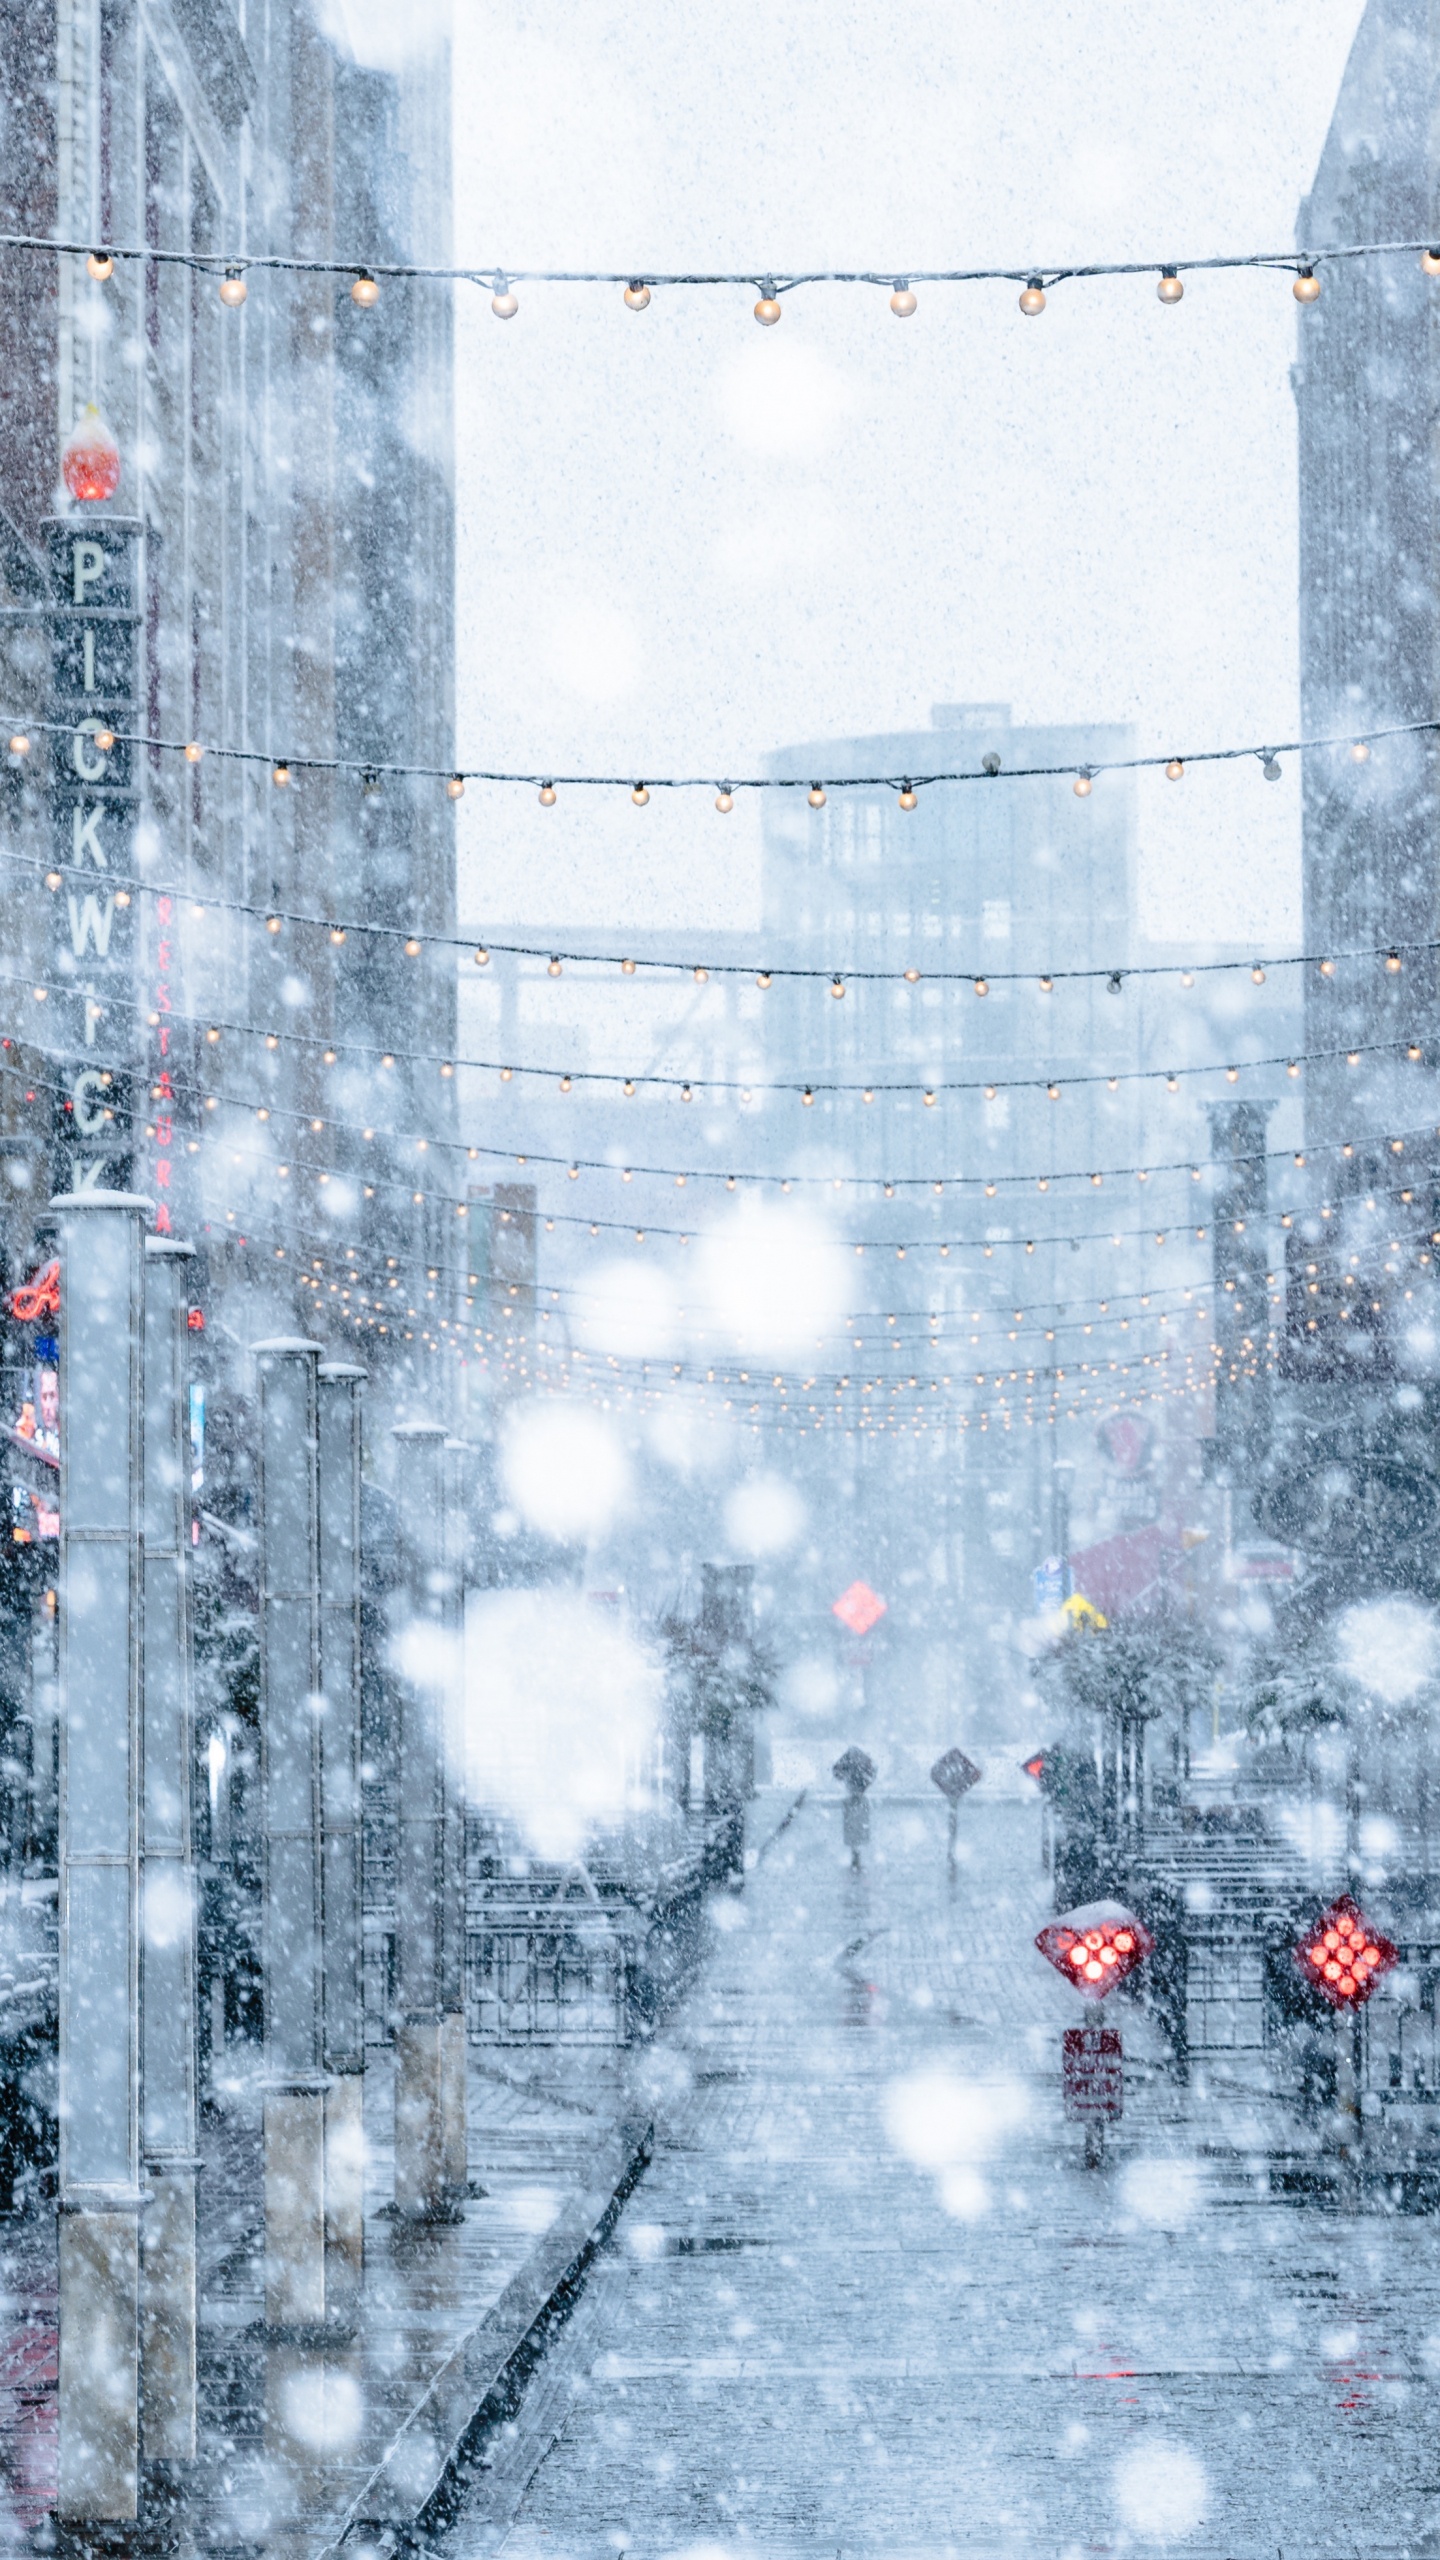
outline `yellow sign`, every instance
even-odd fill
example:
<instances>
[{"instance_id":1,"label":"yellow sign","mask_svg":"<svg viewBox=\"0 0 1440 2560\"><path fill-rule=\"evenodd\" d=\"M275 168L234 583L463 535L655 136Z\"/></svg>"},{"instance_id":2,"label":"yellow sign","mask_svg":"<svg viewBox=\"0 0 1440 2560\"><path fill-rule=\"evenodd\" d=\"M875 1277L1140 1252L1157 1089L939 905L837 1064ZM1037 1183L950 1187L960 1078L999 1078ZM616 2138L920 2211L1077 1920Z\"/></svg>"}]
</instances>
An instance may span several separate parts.
<instances>
[{"instance_id":1,"label":"yellow sign","mask_svg":"<svg viewBox=\"0 0 1440 2560\"><path fill-rule=\"evenodd\" d=\"M1104 1614L1082 1594L1077 1591L1069 1595L1063 1603L1063 1611L1074 1625L1098 1629L1107 1629L1108 1621Z\"/></svg>"}]
</instances>

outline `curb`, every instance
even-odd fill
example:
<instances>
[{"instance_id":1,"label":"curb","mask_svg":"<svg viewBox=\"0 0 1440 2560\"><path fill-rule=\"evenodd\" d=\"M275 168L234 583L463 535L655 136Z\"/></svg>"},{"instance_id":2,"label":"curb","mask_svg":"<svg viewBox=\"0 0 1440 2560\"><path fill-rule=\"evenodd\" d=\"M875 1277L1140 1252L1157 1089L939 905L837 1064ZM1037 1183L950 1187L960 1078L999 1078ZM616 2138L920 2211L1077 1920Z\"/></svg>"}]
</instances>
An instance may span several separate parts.
<instances>
[{"instance_id":1,"label":"curb","mask_svg":"<svg viewBox=\"0 0 1440 2560\"><path fill-rule=\"evenodd\" d=\"M459 2501L468 2460L485 2434L514 2411L555 2327L567 2317L582 2289L591 2261L610 2236L621 2210L652 2157L654 2128L650 2122L621 2129L602 2178L547 2232L498 2300L452 2351L356 2496L319 2560L370 2541L393 2551L444 2523Z\"/></svg>"}]
</instances>

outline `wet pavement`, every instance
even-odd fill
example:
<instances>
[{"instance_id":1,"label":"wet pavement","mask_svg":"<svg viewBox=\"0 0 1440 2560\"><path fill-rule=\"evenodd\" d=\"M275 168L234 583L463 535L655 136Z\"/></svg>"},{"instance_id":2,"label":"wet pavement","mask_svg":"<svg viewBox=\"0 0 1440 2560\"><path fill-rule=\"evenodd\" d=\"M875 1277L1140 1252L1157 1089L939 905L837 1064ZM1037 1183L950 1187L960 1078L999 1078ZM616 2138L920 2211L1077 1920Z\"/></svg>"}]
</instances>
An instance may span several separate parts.
<instances>
[{"instance_id":1,"label":"wet pavement","mask_svg":"<svg viewBox=\"0 0 1440 2560\"><path fill-rule=\"evenodd\" d=\"M1126 2111L1099 2172L1082 2167L1082 2134L1061 2115L1058 2045L1081 2004L1028 1947L1048 1908L1035 1807L974 1796L962 1810L960 1865L947 1883L944 1805L877 1801L864 1875L849 1872L837 1803L809 1800L727 1904L707 1972L646 2066L658 2113L655 2159L513 2423L495 2434L440 2556L672 2555L703 2544L768 2555L995 2553L1009 2559L1155 2550L1262 2560L1440 2551L1434 2375L1440 2375L1440 2250L1432 2221L1270 2192L1270 2157L1294 2149L1295 2123L1242 2074L1181 2089L1142 2014L1113 2000L1126 2048ZM779 1801L757 1807L753 1839L773 1830Z\"/></svg>"}]
</instances>

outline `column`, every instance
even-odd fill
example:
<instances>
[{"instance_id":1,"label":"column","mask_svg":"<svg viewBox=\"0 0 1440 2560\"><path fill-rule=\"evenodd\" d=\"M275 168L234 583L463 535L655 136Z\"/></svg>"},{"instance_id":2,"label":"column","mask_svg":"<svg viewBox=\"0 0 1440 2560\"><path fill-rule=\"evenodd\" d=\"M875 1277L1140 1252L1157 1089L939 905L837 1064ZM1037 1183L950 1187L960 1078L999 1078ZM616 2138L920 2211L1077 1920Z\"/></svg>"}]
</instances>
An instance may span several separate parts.
<instances>
[{"instance_id":1,"label":"column","mask_svg":"<svg viewBox=\"0 0 1440 2560\"><path fill-rule=\"evenodd\" d=\"M266 2042L264 2140L266 2321L274 2328L309 2327L325 2318L322 1770L318 1494L318 1344L288 1337L256 1345L259 1394L260 1668L264 1830L263 1989Z\"/></svg>"},{"instance_id":2,"label":"column","mask_svg":"<svg viewBox=\"0 0 1440 2560\"><path fill-rule=\"evenodd\" d=\"M333 2272L358 2279L363 2263L364 2118L364 2045L361 1756L361 1591L360 1582L361 1392L367 1372L351 1364L322 1362L318 1369L320 1646L324 1714L321 1720L323 1859L324 2062L329 2081L325 2096L325 2220Z\"/></svg>"},{"instance_id":3,"label":"column","mask_svg":"<svg viewBox=\"0 0 1440 2560\"><path fill-rule=\"evenodd\" d=\"M142 2227L141 2371L144 2450L147 2461L193 2460L195 2450L196 2334L195 2180L196 2176L195 1879L191 1835L192 1707L188 1597L190 1490L188 1359L189 1245L151 1236L145 1246L142 1722L141 2141L150 2200Z\"/></svg>"},{"instance_id":4,"label":"column","mask_svg":"<svg viewBox=\"0 0 1440 2560\"><path fill-rule=\"evenodd\" d=\"M139 2449L139 2309L140 2125L139 1942L141 1711L143 1222L150 1204L130 1195L92 1190L54 1202L60 1241L62 1433L59 1629L61 1764L59 1824L59 2515L66 2521L124 2521L137 2516Z\"/></svg>"},{"instance_id":5,"label":"column","mask_svg":"<svg viewBox=\"0 0 1440 2560\"><path fill-rule=\"evenodd\" d=\"M449 2194L462 2199L468 2191L467 2054L465 2002L466 1913L463 1662L468 1502L469 1445L453 1437L445 1442L444 1588L439 1596L448 1638L444 1659L443 1740L444 1831L442 1853L444 1920L440 1986L442 2051L443 2178Z\"/></svg>"},{"instance_id":6,"label":"column","mask_svg":"<svg viewBox=\"0 0 1440 2560\"><path fill-rule=\"evenodd\" d=\"M400 1661L395 1931L398 2019L395 2034L394 2150L396 2210L413 2219L442 2219L447 2213L442 2019L446 1969L444 1661L447 1643L445 1530L446 1434L440 1425L416 1424L397 1427L397 1504L404 1569L392 1635Z\"/></svg>"}]
</instances>

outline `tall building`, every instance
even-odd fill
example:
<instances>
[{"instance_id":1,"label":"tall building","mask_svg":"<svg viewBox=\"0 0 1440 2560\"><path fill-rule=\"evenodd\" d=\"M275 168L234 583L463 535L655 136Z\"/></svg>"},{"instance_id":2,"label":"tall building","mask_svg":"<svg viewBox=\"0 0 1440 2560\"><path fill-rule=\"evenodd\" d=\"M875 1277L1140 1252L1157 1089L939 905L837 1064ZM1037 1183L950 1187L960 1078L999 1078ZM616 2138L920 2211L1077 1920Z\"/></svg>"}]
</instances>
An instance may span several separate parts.
<instances>
[{"instance_id":1,"label":"tall building","mask_svg":"<svg viewBox=\"0 0 1440 2560\"><path fill-rule=\"evenodd\" d=\"M1431 736L1380 738L1359 762L1344 744L1305 757L1304 865L1307 1050L1324 1054L1307 1072L1305 1147L1311 1203L1288 1237L1285 1376L1260 1511L1264 1524L1307 1550L1309 1609L1374 1588L1438 1588L1433 1561L1440 1489L1434 1454L1437 1188L1435 970L1437 743ZM1432 424L1440 326L1434 286L1413 256L1379 255L1323 265L1320 299L1297 315L1302 699L1306 735L1343 737L1437 717L1437 483ZM1436 98L1440 95L1440 26L1426 0L1370 0L1356 36L1297 239L1304 248L1426 238L1437 218Z\"/></svg>"}]
</instances>

